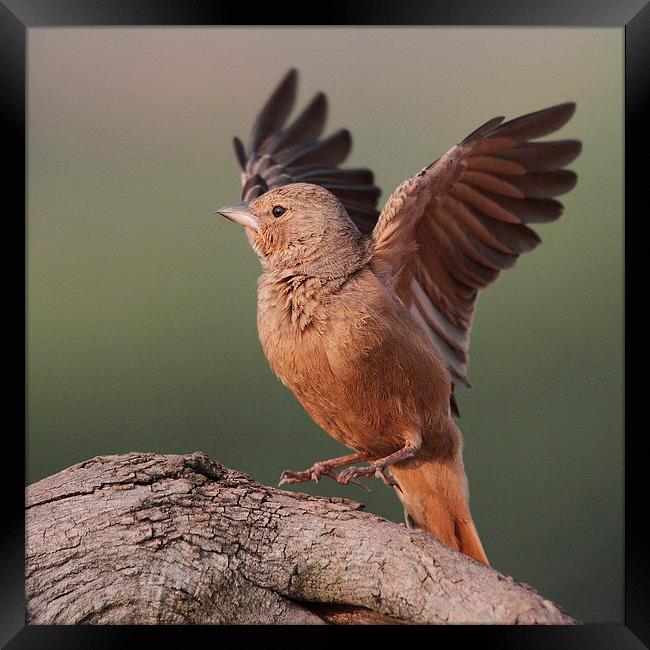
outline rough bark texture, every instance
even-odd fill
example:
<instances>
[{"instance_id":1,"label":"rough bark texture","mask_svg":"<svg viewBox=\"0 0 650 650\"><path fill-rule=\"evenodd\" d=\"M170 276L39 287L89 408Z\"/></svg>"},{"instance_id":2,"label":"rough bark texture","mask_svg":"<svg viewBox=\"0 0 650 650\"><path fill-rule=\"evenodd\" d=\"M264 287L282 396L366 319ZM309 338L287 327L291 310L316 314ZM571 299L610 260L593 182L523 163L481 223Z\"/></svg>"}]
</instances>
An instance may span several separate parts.
<instances>
[{"instance_id":1,"label":"rough bark texture","mask_svg":"<svg viewBox=\"0 0 650 650\"><path fill-rule=\"evenodd\" d=\"M135 453L93 458L27 487L26 567L27 619L32 624L79 623L125 624L238 623L418 623L570 624L576 622L533 590L446 547L432 537L362 511L363 505L339 498L320 498L263 486L241 473L227 468L200 453L185 456Z\"/></svg>"}]
</instances>

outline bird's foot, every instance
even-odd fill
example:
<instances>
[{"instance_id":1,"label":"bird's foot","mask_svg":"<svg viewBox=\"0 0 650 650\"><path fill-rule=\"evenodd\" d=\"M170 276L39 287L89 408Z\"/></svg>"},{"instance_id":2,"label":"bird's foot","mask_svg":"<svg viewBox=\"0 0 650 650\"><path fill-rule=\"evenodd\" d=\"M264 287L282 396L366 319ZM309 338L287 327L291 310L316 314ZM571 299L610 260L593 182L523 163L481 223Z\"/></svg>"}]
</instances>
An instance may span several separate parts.
<instances>
[{"instance_id":1,"label":"bird's foot","mask_svg":"<svg viewBox=\"0 0 650 650\"><path fill-rule=\"evenodd\" d=\"M312 480L319 482L321 476L328 476L337 481L337 476L328 463L316 463L311 467L306 470L297 472L292 472L288 470L282 472L278 486L285 484L292 484L306 482Z\"/></svg>"},{"instance_id":2,"label":"bird's foot","mask_svg":"<svg viewBox=\"0 0 650 650\"><path fill-rule=\"evenodd\" d=\"M320 462L315 464L310 468L304 471L294 472L286 470L282 472L278 486L279 487L285 484L292 484L310 481L311 480L318 482L321 476L328 476L339 483L344 484L353 483L370 492L369 488L351 477L344 481L340 479L341 474L336 474L329 463Z\"/></svg>"},{"instance_id":3,"label":"bird's foot","mask_svg":"<svg viewBox=\"0 0 650 650\"><path fill-rule=\"evenodd\" d=\"M374 476L381 479L387 486L395 487L401 491L400 487L396 480L387 472L387 466L383 463L379 462L375 462L366 467L351 467L339 473L337 477L337 481L342 484L346 484L350 482L357 482L353 479L364 477L370 477Z\"/></svg>"}]
</instances>

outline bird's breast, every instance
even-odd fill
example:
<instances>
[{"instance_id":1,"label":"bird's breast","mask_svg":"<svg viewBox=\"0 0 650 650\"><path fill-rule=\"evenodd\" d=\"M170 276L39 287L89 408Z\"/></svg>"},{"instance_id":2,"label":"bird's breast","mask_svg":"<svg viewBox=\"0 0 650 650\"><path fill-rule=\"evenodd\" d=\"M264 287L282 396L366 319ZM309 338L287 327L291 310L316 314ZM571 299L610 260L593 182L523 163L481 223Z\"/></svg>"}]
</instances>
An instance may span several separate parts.
<instances>
[{"instance_id":1,"label":"bird's breast","mask_svg":"<svg viewBox=\"0 0 650 650\"><path fill-rule=\"evenodd\" d=\"M296 295L290 297L274 283L260 282L258 294L258 329L263 350L274 372L293 392L313 419L333 436L354 449L381 454L389 453L402 445L404 432L434 428L437 420L448 415L449 381L447 372L416 325L392 298L369 270L335 293L314 293L314 287L302 287L306 294L297 302L303 307L296 315Z\"/></svg>"}]
</instances>

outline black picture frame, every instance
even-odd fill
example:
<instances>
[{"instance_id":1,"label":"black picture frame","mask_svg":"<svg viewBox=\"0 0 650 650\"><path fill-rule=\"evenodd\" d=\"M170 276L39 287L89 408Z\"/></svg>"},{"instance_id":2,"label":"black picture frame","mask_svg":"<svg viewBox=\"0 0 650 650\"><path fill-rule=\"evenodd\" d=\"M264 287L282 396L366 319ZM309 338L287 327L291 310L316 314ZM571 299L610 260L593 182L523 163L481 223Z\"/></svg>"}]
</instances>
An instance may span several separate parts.
<instances>
[{"instance_id":1,"label":"black picture frame","mask_svg":"<svg viewBox=\"0 0 650 650\"><path fill-rule=\"evenodd\" d=\"M358 2L353 5L323 3L316 14L320 24L412 25L618 26L625 30L625 208L625 382L625 619L617 624L565 627L439 626L429 631L428 643L457 642L480 643L485 647L627 649L650 647L650 555L645 538L647 488L643 480L643 421L635 416L641 412L643 383L634 379L639 369L645 320L639 312L643 304L642 251L648 226L647 203L641 204L646 165L643 156L648 150L648 123L645 119L650 96L650 5L647 0L489 0L459 0L455 2ZM0 103L2 114L6 185L4 195L14 199L4 218L6 272L4 277L14 279L13 252L26 264L25 229L19 213L26 215L25 118L26 35L29 27L76 25L242 25L251 19L251 7L204 0L171 1L155 0L0 0ZM220 641L224 631L201 627L157 628L151 627L25 626L24 557L24 472L10 472L25 454L24 436L17 435L18 426L5 425L4 491L1 532L0 643L9 648L111 648L147 642L190 643L201 634ZM306 25L314 6L292 7L269 3L254 8L255 24ZM8 409L25 430L25 356L18 354L5 391ZM5 289L18 285L10 307L5 310L6 322L20 330L25 343L25 283L4 282ZM264 630L265 642L287 642L287 629ZM228 629L238 636L262 630L242 627ZM363 642L368 639L349 628L344 632ZM5 338L5 350L21 349ZM311 633L295 628L290 636Z\"/></svg>"}]
</instances>

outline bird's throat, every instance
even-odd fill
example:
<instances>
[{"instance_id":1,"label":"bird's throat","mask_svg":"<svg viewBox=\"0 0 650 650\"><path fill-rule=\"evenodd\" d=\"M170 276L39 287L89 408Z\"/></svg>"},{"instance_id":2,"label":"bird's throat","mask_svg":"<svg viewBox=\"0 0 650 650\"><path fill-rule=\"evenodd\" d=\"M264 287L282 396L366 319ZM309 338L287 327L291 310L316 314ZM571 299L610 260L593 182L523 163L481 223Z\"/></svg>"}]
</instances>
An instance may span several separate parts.
<instances>
[{"instance_id":1,"label":"bird's throat","mask_svg":"<svg viewBox=\"0 0 650 650\"><path fill-rule=\"evenodd\" d=\"M258 285L258 312L269 316L273 314L276 322L291 330L301 332L312 326L323 326L328 321L328 307L349 280L359 269L347 274L335 277L326 277L297 274L293 275L272 271L261 275Z\"/></svg>"}]
</instances>

